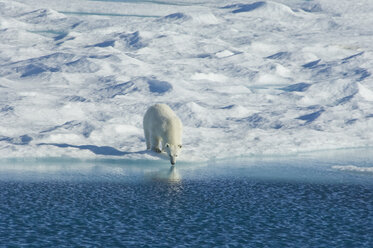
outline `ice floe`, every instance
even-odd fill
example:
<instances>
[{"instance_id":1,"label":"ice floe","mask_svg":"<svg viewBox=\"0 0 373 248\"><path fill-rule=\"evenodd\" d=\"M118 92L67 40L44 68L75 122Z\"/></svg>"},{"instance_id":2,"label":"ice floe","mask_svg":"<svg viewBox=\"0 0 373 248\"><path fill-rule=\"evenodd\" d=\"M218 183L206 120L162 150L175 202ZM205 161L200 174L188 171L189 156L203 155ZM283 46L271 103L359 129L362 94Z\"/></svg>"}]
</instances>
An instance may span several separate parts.
<instances>
[{"instance_id":1,"label":"ice floe","mask_svg":"<svg viewBox=\"0 0 373 248\"><path fill-rule=\"evenodd\" d=\"M185 124L182 160L190 161L253 155L289 154L316 150L371 146L373 141L373 97L372 74L373 62L372 1L364 0L357 4L347 1L302 0L233 2L227 1L72 1L0 0L0 157L56 157L60 156L89 158L119 156L132 159L160 159L157 155L146 152L142 128L142 118L149 105L160 102L170 105Z\"/></svg>"}]
</instances>

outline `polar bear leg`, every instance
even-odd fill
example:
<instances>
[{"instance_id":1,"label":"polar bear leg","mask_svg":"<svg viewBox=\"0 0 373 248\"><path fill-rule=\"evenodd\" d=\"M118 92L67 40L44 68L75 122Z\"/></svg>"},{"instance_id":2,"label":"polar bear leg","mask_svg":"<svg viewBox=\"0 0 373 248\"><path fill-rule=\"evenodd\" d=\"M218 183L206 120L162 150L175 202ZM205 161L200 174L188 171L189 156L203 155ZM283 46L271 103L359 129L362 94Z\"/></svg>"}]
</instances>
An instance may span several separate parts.
<instances>
[{"instance_id":1,"label":"polar bear leg","mask_svg":"<svg viewBox=\"0 0 373 248\"><path fill-rule=\"evenodd\" d=\"M161 153L161 150L159 146L160 142L160 138L157 136L153 136L152 139L151 143L152 145L152 150L156 151L157 153Z\"/></svg>"},{"instance_id":2,"label":"polar bear leg","mask_svg":"<svg viewBox=\"0 0 373 248\"><path fill-rule=\"evenodd\" d=\"M146 148L148 151L151 147L151 144L149 131L145 130L144 129L144 133L146 144Z\"/></svg>"}]
</instances>

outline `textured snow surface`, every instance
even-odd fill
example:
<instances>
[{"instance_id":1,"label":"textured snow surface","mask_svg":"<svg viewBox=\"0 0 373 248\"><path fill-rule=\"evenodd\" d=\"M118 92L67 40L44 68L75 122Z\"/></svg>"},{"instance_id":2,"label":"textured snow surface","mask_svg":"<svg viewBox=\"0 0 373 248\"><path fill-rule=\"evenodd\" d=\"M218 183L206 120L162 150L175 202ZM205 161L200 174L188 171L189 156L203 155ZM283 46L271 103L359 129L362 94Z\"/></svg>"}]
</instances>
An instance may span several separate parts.
<instances>
[{"instance_id":1,"label":"textured snow surface","mask_svg":"<svg viewBox=\"0 0 373 248\"><path fill-rule=\"evenodd\" d=\"M373 59L373 2L369 0L351 1L347 0L233 1L98 1L0 0L0 157L53 157L64 156L84 158L105 157L120 157L132 159L158 159L162 157L146 151L141 121L147 108L155 103L168 103L184 123L183 150L181 160L190 161L256 155L285 154L317 150L371 146L373 141L373 81L372 77Z\"/></svg>"}]
</instances>

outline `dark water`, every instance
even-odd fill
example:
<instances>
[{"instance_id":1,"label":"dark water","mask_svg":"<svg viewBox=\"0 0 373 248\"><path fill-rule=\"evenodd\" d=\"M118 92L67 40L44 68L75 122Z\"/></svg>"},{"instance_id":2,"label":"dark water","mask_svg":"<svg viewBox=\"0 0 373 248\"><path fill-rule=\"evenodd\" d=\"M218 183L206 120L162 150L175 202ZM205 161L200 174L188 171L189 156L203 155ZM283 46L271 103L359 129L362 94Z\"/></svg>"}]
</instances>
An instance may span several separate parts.
<instances>
[{"instance_id":1,"label":"dark water","mask_svg":"<svg viewBox=\"0 0 373 248\"><path fill-rule=\"evenodd\" d=\"M181 165L173 170L166 165L151 165L112 163L89 163L85 164L66 161L57 163L3 164L0 170L0 247L8 247L210 247L373 247L373 173L365 173L337 171L326 165L314 167L271 163L248 165Z\"/></svg>"}]
</instances>

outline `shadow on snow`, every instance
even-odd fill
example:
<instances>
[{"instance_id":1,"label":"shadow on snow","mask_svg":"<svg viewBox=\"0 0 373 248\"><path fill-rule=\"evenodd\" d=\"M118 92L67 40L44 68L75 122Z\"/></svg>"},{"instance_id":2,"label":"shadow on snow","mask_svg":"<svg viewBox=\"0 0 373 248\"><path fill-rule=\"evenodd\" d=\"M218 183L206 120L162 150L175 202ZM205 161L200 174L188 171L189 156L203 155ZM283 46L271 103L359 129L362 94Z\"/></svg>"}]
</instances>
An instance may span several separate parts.
<instances>
[{"instance_id":1,"label":"shadow on snow","mask_svg":"<svg viewBox=\"0 0 373 248\"><path fill-rule=\"evenodd\" d=\"M88 150L92 152L97 155L117 156L120 156L132 154L145 154L148 152L147 151L127 152L121 151L109 146L105 146L85 145L74 145L63 143L40 143L39 146L45 145L49 145L54 146L61 148L76 148L82 150Z\"/></svg>"}]
</instances>

